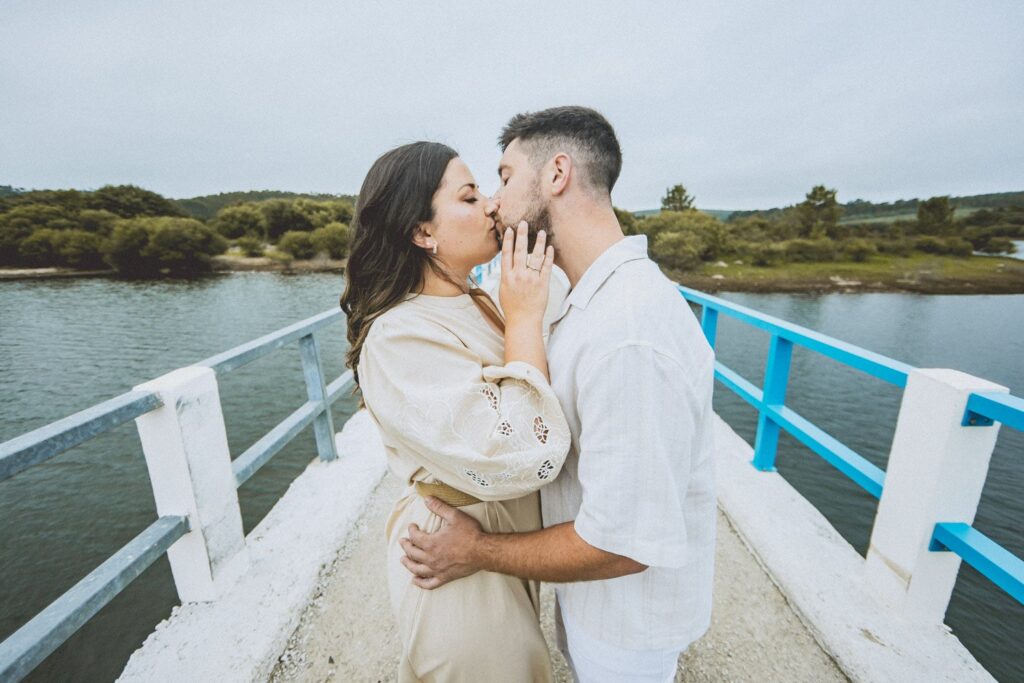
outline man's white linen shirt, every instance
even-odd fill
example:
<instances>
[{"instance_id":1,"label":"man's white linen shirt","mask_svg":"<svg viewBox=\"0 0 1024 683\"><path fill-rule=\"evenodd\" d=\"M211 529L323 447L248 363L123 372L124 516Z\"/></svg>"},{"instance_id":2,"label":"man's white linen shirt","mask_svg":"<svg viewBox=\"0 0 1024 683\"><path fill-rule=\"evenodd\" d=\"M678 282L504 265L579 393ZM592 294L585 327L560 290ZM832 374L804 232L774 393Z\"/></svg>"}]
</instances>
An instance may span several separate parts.
<instances>
[{"instance_id":1,"label":"man's white linen shirt","mask_svg":"<svg viewBox=\"0 0 1024 683\"><path fill-rule=\"evenodd\" d=\"M647 236L629 236L611 246L590 266L566 298L549 334L548 355L552 384L571 430L571 449L562 471L553 483L541 489L544 527L575 520L575 531L590 545L649 566L645 571L615 579L559 584L555 588L562 617L597 640L632 650L683 648L707 631L710 621L716 514L714 484L712 402L714 356L691 309L676 288L647 256Z\"/></svg>"}]
</instances>

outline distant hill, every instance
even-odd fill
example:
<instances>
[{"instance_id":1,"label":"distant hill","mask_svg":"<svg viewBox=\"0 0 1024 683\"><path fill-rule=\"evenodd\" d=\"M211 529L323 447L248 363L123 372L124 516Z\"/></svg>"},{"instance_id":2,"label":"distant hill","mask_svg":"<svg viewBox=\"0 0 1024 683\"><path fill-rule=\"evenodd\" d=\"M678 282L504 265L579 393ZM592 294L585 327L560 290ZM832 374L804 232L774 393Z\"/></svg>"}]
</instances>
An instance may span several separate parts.
<instances>
[{"instance_id":1,"label":"distant hill","mask_svg":"<svg viewBox=\"0 0 1024 683\"><path fill-rule=\"evenodd\" d=\"M20 194L25 191L20 188L15 188L11 186L6 186L0 185L0 197L5 197Z\"/></svg>"},{"instance_id":2,"label":"distant hill","mask_svg":"<svg viewBox=\"0 0 1024 683\"><path fill-rule=\"evenodd\" d=\"M331 194L314 194L267 190L257 191L232 192L181 199L172 199L171 201L192 216L204 220L211 219L222 207L244 202L253 202L274 199L308 199L317 201L340 200L348 200L354 202L355 195Z\"/></svg>"},{"instance_id":3,"label":"distant hill","mask_svg":"<svg viewBox=\"0 0 1024 683\"><path fill-rule=\"evenodd\" d=\"M877 203L859 199L843 204L842 223L859 222L876 222L901 218L912 218L916 216L919 199L915 198L883 203ZM950 197L952 204L958 208L958 215L970 213L972 209L1005 207L1012 206L1024 206L1024 191L1014 191L978 195ZM787 207L778 207L770 209L736 211L731 214L732 219L756 214L771 217L782 213Z\"/></svg>"},{"instance_id":4,"label":"distant hill","mask_svg":"<svg viewBox=\"0 0 1024 683\"><path fill-rule=\"evenodd\" d=\"M736 212L732 210L725 210L703 209L697 208L701 212L712 216L722 221L727 221L732 214ZM638 218L642 218L659 214L662 209L650 209L648 210L634 211L632 214Z\"/></svg>"}]
</instances>

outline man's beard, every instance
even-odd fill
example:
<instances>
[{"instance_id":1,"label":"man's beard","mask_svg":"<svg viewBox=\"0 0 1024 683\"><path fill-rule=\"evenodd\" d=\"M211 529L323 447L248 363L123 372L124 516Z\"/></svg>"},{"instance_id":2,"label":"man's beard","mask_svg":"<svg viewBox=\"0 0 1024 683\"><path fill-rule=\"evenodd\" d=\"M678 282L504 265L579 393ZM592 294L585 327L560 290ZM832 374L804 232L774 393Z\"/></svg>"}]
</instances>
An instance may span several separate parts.
<instances>
[{"instance_id":1,"label":"man's beard","mask_svg":"<svg viewBox=\"0 0 1024 683\"><path fill-rule=\"evenodd\" d=\"M538 232L543 229L546 234L546 245L554 245L554 234L552 229L550 213L548 205L542 201L538 187L535 192L531 193L531 201L527 208L522 215L514 220L509 220L504 216L500 216L501 222L517 231L520 220L525 220L528 224L528 250L531 254L535 245Z\"/></svg>"}]
</instances>

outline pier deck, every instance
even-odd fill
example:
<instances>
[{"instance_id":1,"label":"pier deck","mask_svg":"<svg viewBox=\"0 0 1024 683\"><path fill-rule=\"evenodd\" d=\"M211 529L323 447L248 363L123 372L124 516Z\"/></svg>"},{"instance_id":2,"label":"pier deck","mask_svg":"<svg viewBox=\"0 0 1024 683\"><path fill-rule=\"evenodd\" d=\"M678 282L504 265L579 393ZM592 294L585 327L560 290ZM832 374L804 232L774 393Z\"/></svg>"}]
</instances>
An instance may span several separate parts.
<instances>
[{"instance_id":1,"label":"pier deck","mask_svg":"<svg viewBox=\"0 0 1024 683\"><path fill-rule=\"evenodd\" d=\"M270 679L276 683L303 681L393 680L400 652L384 581L384 523L392 501L400 495L400 485L388 475L376 489L359 524L359 533L341 550L333 564L324 570L315 598L303 616ZM847 680L805 627L726 518L719 511L713 620L710 631L689 649L681 661L677 681L808 681L822 682ZM553 642L553 592L545 586L543 624L549 647ZM561 655L552 647L557 681L571 681Z\"/></svg>"}]
</instances>

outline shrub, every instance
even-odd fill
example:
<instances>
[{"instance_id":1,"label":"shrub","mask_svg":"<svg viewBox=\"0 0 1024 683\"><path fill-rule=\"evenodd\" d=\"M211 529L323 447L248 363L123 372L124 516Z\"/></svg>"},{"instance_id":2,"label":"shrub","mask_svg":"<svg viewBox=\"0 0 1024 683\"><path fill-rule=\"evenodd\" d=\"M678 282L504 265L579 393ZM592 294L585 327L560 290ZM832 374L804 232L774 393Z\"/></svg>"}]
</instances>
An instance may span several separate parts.
<instances>
[{"instance_id":1,"label":"shrub","mask_svg":"<svg viewBox=\"0 0 1024 683\"><path fill-rule=\"evenodd\" d=\"M98 236L82 230L55 230L43 228L21 242L20 251L25 262L33 265L44 266L66 266L74 268L97 268L103 266L102 249L102 239Z\"/></svg>"},{"instance_id":2,"label":"shrub","mask_svg":"<svg viewBox=\"0 0 1024 683\"><path fill-rule=\"evenodd\" d=\"M261 239L251 236L245 236L239 238L235 241L235 245L240 248L245 256L252 257L260 257L264 255L264 245Z\"/></svg>"},{"instance_id":3,"label":"shrub","mask_svg":"<svg viewBox=\"0 0 1024 683\"><path fill-rule=\"evenodd\" d=\"M83 209L78 216L78 222L82 230L106 237L112 233L114 225L119 217L115 214L106 210L96 209Z\"/></svg>"},{"instance_id":4,"label":"shrub","mask_svg":"<svg viewBox=\"0 0 1024 683\"><path fill-rule=\"evenodd\" d=\"M654 243L651 249L651 254L654 260L666 267L678 270L689 270L697 266L701 260L698 240L692 234L676 232L665 232L654 238Z\"/></svg>"},{"instance_id":5,"label":"shrub","mask_svg":"<svg viewBox=\"0 0 1024 683\"><path fill-rule=\"evenodd\" d=\"M58 266L58 246L60 231L44 228L36 231L21 241L18 248L22 262L28 265L37 266Z\"/></svg>"},{"instance_id":6,"label":"shrub","mask_svg":"<svg viewBox=\"0 0 1024 683\"><path fill-rule=\"evenodd\" d=\"M139 276L158 273L156 261L143 256L143 252L149 241L149 232L143 219L118 221L104 246L104 259L112 267L122 274Z\"/></svg>"},{"instance_id":7,"label":"shrub","mask_svg":"<svg viewBox=\"0 0 1024 683\"><path fill-rule=\"evenodd\" d=\"M818 262L835 260L835 245L831 240L825 239L794 239L783 243L786 260L797 262Z\"/></svg>"},{"instance_id":8,"label":"shrub","mask_svg":"<svg viewBox=\"0 0 1024 683\"><path fill-rule=\"evenodd\" d=\"M959 237L947 237L943 240L947 254L959 257L969 257L973 252L973 247L969 241Z\"/></svg>"},{"instance_id":9,"label":"shrub","mask_svg":"<svg viewBox=\"0 0 1024 683\"><path fill-rule=\"evenodd\" d=\"M769 267L778 264L784 260L784 251L781 245L769 243L755 243L751 245L748 255L748 258L753 265L763 267Z\"/></svg>"},{"instance_id":10,"label":"shrub","mask_svg":"<svg viewBox=\"0 0 1024 683\"><path fill-rule=\"evenodd\" d=\"M1005 237L991 237L981 246L980 251L990 254L1011 254L1015 253L1016 249L1013 241Z\"/></svg>"},{"instance_id":11,"label":"shrub","mask_svg":"<svg viewBox=\"0 0 1024 683\"><path fill-rule=\"evenodd\" d=\"M337 222L332 222L323 227L313 231L310 236L316 253L325 252L333 259L343 259L348 253L351 236L348 226Z\"/></svg>"},{"instance_id":12,"label":"shrub","mask_svg":"<svg viewBox=\"0 0 1024 683\"><path fill-rule=\"evenodd\" d=\"M288 231L283 234L277 244L277 249L292 256L297 259L309 259L316 255L316 251L311 236L308 232L296 231Z\"/></svg>"},{"instance_id":13,"label":"shrub","mask_svg":"<svg viewBox=\"0 0 1024 683\"><path fill-rule=\"evenodd\" d=\"M191 274L207 271L212 267L212 256L226 250L227 242L210 227L194 219L186 218L160 217L156 218L139 218L119 221L104 248L105 258L109 264L123 274L151 276L167 273L172 275Z\"/></svg>"},{"instance_id":14,"label":"shrub","mask_svg":"<svg viewBox=\"0 0 1024 683\"><path fill-rule=\"evenodd\" d=\"M81 230L70 230L61 232L58 252L61 263L66 266L74 268L91 269L103 267L103 240L99 235Z\"/></svg>"},{"instance_id":15,"label":"shrub","mask_svg":"<svg viewBox=\"0 0 1024 683\"><path fill-rule=\"evenodd\" d=\"M308 232L313 230L314 226L310 218L291 201L280 199L261 202L259 208L263 214L267 225L267 236L272 241L282 236L287 232L294 231Z\"/></svg>"},{"instance_id":16,"label":"shrub","mask_svg":"<svg viewBox=\"0 0 1024 683\"><path fill-rule=\"evenodd\" d=\"M225 207L219 211L211 223L218 233L229 239L236 239L245 237L264 238L267 233L267 222L262 211L254 206L245 204Z\"/></svg>"},{"instance_id":17,"label":"shrub","mask_svg":"<svg viewBox=\"0 0 1024 683\"><path fill-rule=\"evenodd\" d=\"M159 218L151 221L149 241L143 252L144 257L155 259L160 270L167 270L172 274L187 274L209 271L212 266L211 256L225 252L228 245L226 240L208 226L194 219L188 218Z\"/></svg>"},{"instance_id":18,"label":"shrub","mask_svg":"<svg viewBox=\"0 0 1024 683\"><path fill-rule=\"evenodd\" d=\"M914 245L915 249L927 253L958 256L959 257L966 257L971 255L973 251L973 247L971 243L965 239L958 237L946 237L942 238L933 236L920 236L915 240Z\"/></svg>"},{"instance_id":19,"label":"shrub","mask_svg":"<svg viewBox=\"0 0 1024 683\"><path fill-rule=\"evenodd\" d=\"M867 260L872 256L878 253L878 250L873 243L864 239L857 238L846 241L842 246L842 251L845 257L856 262L862 262Z\"/></svg>"},{"instance_id":20,"label":"shrub","mask_svg":"<svg viewBox=\"0 0 1024 683\"><path fill-rule=\"evenodd\" d=\"M105 186L95 191L84 195L84 202L87 208L108 211L124 218L129 218L143 216L183 216L184 212L171 201L154 192L130 185Z\"/></svg>"},{"instance_id":21,"label":"shrub","mask_svg":"<svg viewBox=\"0 0 1024 683\"><path fill-rule=\"evenodd\" d=\"M729 230L726 225L712 216L696 210L686 211L663 211L659 214L651 216L637 222L634 229L648 236L652 243L664 234L676 233L689 235L691 243L696 249L701 260L713 260L729 250L731 244Z\"/></svg>"},{"instance_id":22,"label":"shrub","mask_svg":"<svg viewBox=\"0 0 1024 683\"><path fill-rule=\"evenodd\" d=\"M896 256L908 256L913 249L913 243L905 239L894 239L890 240L876 240L875 245L879 253L890 254Z\"/></svg>"}]
</instances>

